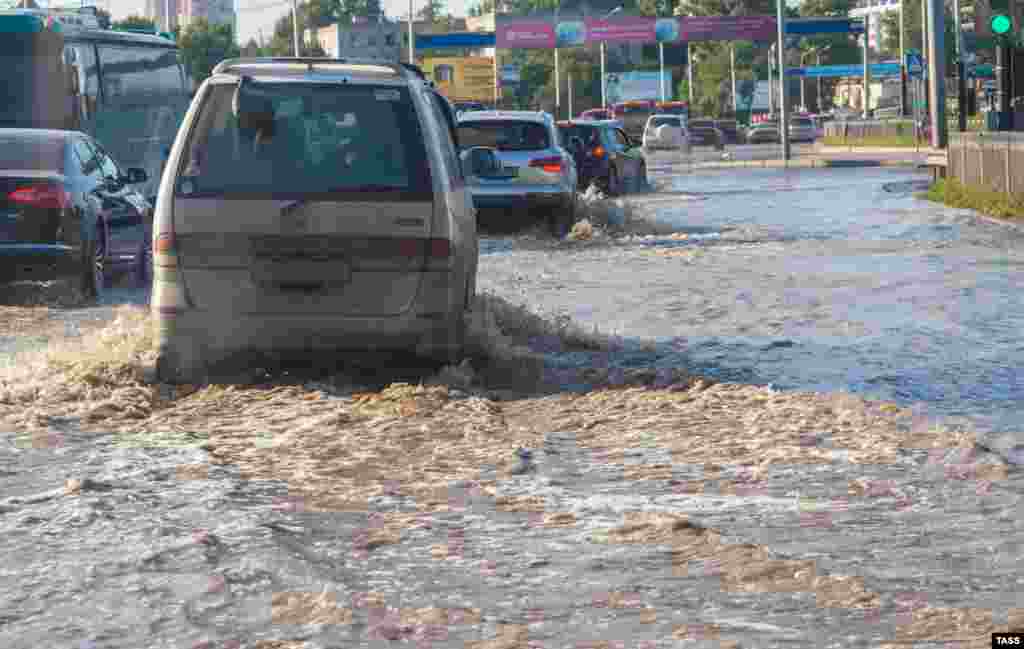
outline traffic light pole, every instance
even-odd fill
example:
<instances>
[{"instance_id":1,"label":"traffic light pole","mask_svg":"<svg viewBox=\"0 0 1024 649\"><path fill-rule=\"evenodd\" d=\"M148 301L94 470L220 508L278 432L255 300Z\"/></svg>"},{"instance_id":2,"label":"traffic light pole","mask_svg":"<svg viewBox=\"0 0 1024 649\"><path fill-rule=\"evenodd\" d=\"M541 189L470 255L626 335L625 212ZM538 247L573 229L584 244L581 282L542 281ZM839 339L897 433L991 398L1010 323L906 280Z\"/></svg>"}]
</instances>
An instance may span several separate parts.
<instances>
[{"instance_id":1,"label":"traffic light pole","mask_svg":"<svg viewBox=\"0 0 1024 649\"><path fill-rule=\"evenodd\" d=\"M945 97L945 78L944 3L940 0L928 0L929 6L929 26L928 35L930 57L928 63L930 84L929 89L931 127L931 144L933 148L940 149L945 148L947 143L947 131Z\"/></svg>"}]
</instances>

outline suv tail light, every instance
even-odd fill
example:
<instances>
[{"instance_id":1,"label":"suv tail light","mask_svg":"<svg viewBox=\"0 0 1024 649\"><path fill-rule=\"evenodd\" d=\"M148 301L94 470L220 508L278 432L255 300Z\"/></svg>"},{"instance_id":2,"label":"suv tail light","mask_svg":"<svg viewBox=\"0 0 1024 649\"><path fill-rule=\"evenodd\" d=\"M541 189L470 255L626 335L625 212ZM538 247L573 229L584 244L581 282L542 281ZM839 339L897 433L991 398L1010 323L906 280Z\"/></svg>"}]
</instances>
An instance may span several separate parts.
<instances>
[{"instance_id":1,"label":"suv tail light","mask_svg":"<svg viewBox=\"0 0 1024 649\"><path fill-rule=\"evenodd\" d=\"M562 158L558 156L550 157L534 159L529 162L529 167L539 167L544 171L548 173L561 173L563 162Z\"/></svg>"},{"instance_id":2,"label":"suv tail light","mask_svg":"<svg viewBox=\"0 0 1024 649\"><path fill-rule=\"evenodd\" d=\"M65 209L71 206L71 197L62 186L51 183L43 183L22 186L9 193L7 199L12 202L26 206L44 209Z\"/></svg>"}]
</instances>

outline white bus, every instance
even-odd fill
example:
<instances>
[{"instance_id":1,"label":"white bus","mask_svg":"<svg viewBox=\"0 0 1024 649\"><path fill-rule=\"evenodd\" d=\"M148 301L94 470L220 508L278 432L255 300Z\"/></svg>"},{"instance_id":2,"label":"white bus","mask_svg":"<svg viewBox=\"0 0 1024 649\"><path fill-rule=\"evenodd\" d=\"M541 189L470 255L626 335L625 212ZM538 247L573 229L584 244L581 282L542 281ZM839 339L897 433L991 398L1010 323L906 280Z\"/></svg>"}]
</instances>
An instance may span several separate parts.
<instances>
[{"instance_id":1,"label":"white bus","mask_svg":"<svg viewBox=\"0 0 1024 649\"><path fill-rule=\"evenodd\" d=\"M9 10L0 12L0 128L50 128L80 130L94 136L122 166L145 168L150 178L143 190L148 195L155 194L165 157L190 100L189 86L175 41L168 35L133 33L102 28L92 7L75 10Z\"/></svg>"}]
</instances>

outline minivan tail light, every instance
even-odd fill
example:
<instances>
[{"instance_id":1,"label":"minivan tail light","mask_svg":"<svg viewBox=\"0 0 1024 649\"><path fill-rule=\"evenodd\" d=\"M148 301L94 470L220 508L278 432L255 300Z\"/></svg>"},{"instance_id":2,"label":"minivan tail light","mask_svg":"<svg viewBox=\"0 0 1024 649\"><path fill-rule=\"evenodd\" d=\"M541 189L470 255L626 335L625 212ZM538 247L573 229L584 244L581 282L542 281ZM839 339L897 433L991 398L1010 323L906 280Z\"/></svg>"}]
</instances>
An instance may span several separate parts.
<instances>
[{"instance_id":1,"label":"minivan tail light","mask_svg":"<svg viewBox=\"0 0 1024 649\"><path fill-rule=\"evenodd\" d=\"M534 159L529 162L529 167L539 167L544 171L548 173L561 173L562 169L563 161L561 157L556 156L554 157L550 157Z\"/></svg>"},{"instance_id":2,"label":"minivan tail light","mask_svg":"<svg viewBox=\"0 0 1024 649\"><path fill-rule=\"evenodd\" d=\"M175 246L174 235L171 233L161 233L154 239L153 250L154 254L173 254L175 251Z\"/></svg>"},{"instance_id":3,"label":"minivan tail light","mask_svg":"<svg viewBox=\"0 0 1024 649\"><path fill-rule=\"evenodd\" d=\"M450 240L441 238L431 238L428 243L428 257L432 259L448 259L451 255L452 250Z\"/></svg>"},{"instance_id":4,"label":"minivan tail light","mask_svg":"<svg viewBox=\"0 0 1024 649\"><path fill-rule=\"evenodd\" d=\"M7 199L12 202L26 206L44 209L65 209L71 206L71 197L62 186L50 183L44 183L21 186L9 193Z\"/></svg>"}]
</instances>

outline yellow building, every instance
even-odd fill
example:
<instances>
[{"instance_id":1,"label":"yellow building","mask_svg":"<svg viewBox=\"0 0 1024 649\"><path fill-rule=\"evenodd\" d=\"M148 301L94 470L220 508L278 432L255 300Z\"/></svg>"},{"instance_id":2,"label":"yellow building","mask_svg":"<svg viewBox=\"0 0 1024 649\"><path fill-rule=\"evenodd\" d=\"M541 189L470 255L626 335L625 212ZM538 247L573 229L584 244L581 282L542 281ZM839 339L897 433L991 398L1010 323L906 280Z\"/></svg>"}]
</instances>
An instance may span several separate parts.
<instances>
[{"instance_id":1,"label":"yellow building","mask_svg":"<svg viewBox=\"0 0 1024 649\"><path fill-rule=\"evenodd\" d=\"M452 101L466 101L493 102L495 97L495 79L494 60L489 57L425 57L422 61L422 68L429 78L433 80L439 91Z\"/></svg>"}]
</instances>

